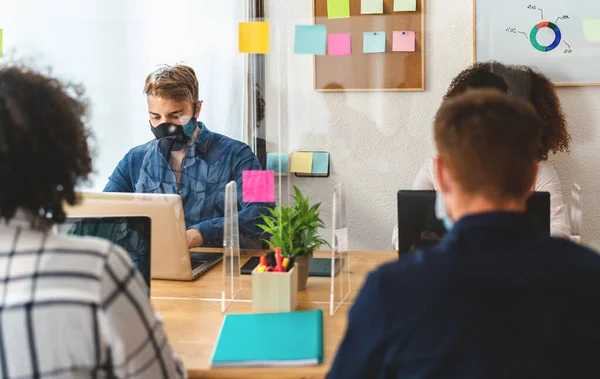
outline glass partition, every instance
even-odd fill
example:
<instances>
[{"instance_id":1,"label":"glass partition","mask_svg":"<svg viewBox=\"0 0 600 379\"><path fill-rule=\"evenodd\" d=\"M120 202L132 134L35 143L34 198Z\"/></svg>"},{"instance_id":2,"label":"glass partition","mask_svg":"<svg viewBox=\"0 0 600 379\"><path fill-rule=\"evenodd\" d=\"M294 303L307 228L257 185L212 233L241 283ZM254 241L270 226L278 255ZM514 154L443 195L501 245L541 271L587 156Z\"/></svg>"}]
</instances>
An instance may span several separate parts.
<instances>
[{"instance_id":1,"label":"glass partition","mask_svg":"<svg viewBox=\"0 0 600 379\"><path fill-rule=\"evenodd\" d=\"M432 131L435 115L455 77L472 64L472 20L464 17L470 6L447 7L443 17L433 10L425 10L426 34L420 39L420 26L409 21L389 26L390 12L378 16L358 15L339 20L315 20L311 6L270 1L266 17L251 22L267 22L267 53L240 52L241 34L249 51L264 49L265 24L245 26L242 34L240 22L248 21L247 10L237 2L175 1L166 6L163 0L83 2L73 0L41 1L28 0L0 5L3 55L0 64L18 59L38 67L51 66L54 73L65 80L80 83L86 88L90 105L89 126L96 151L94 177L83 189L101 191L114 179L113 191L180 194L182 198L188 241L201 251L223 251L223 240L231 242L236 229L240 243L224 247L239 249L239 261L229 273L236 282L227 299L251 302L251 272L257 264L244 264L278 246L287 254L313 257L309 261L328 273L312 272L298 296L299 308L313 304L342 309L353 302L367 275L381 264L398 259L393 247L399 238L398 190L439 190L433 162L437 154ZM598 156L596 122L600 115L596 106L597 90L591 87L542 87L545 93L556 90L566 121L562 142L539 165L556 180L550 188L536 180L535 191L551 191L551 209L559 208L559 216L552 212L552 225L559 224L587 245L600 247L596 214L600 207L590 193L583 216L579 189L573 199L568 194L573 182L586 189L599 186L593 174ZM189 104L191 111L175 112L170 123L183 127L194 117L204 125L180 141L160 143L153 132L151 105L144 91L147 77L161 64L173 65L182 62L195 69L199 97ZM283 211L298 208L296 187L311 208L319 203L317 228L292 245L288 229L283 229ZM515 77L498 65L483 67L503 81L508 92L528 101L539 95L537 76L526 70ZM221 265L205 272L175 296L222 300ZM581 53L596 60L600 53L590 22L571 15L564 32L587 25L570 50L561 48L561 60ZM407 69L423 56L424 89L384 88L390 72L397 74L400 88L417 74ZM444 228L428 234L427 222L436 227L441 225L433 213L410 246L423 246L443 236ZM489 38L486 60L503 60L494 53L517 26L503 24L503 39ZM352 84L369 82L370 89L352 88L337 79L339 69ZM478 39L497 31L500 23L490 23L479 32ZM345 216L343 226L334 221L343 204ZM547 44L545 30L536 34L540 46ZM339 258L347 262L336 275L335 260ZM345 195L332 201L341 182ZM160 125L169 114L168 110L158 112ZM171 296L165 286L156 293L161 297ZM522 36L519 49L532 48ZM239 225L231 223L236 212ZM120 177L119 169L131 170ZM328 267L318 259L331 260ZM360 26L352 22L362 16ZM373 16L369 27L363 22ZM223 259L224 267L233 260ZM334 289L332 302L332 264Z\"/></svg>"}]
</instances>

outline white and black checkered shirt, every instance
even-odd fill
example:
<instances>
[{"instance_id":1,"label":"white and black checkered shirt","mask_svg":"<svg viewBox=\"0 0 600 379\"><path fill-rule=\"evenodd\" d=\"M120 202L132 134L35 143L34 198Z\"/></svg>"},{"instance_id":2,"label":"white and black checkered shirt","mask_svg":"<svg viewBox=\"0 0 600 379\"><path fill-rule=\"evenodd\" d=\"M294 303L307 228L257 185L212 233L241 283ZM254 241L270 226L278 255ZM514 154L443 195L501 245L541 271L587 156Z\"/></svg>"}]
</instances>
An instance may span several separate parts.
<instances>
[{"instance_id":1,"label":"white and black checkered shirt","mask_svg":"<svg viewBox=\"0 0 600 379\"><path fill-rule=\"evenodd\" d=\"M186 376L183 366L172 350L163 331L161 321L155 314L148 298L147 286L124 251L106 241L90 238L75 238L32 230L28 222L21 218L0 223L0 379L43 378L178 378Z\"/></svg>"}]
</instances>

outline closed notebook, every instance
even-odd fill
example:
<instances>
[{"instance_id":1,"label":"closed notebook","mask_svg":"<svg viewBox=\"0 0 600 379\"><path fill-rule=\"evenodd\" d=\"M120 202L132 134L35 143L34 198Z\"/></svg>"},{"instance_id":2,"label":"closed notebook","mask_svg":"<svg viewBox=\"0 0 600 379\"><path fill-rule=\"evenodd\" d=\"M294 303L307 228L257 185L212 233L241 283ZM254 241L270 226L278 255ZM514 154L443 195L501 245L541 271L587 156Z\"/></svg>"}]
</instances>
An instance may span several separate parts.
<instances>
[{"instance_id":1,"label":"closed notebook","mask_svg":"<svg viewBox=\"0 0 600 379\"><path fill-rule=\"evenodd\" d=\"M323 314L320 310L276 313L240 314L229 314L225 316L211 362L211 367L249 367L272 366L302 366L317 365L323 362Z\"/></svg>"}]
</instances>

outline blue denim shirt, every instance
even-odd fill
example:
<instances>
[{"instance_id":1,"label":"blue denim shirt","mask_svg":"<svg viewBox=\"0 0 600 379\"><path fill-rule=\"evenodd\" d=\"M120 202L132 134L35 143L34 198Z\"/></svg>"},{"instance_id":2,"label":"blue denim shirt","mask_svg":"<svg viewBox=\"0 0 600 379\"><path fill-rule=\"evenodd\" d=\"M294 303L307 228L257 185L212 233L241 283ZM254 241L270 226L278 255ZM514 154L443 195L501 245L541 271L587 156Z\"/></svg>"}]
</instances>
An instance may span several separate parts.
<instances>
[{"instance_id":1,"label":"blue denim shirt","mask_svg":"<svg viewBox=\"0 0 600 379\"><path fill-rule=\"evenodd\" d=\"M258 241L261 230L255 226L265 205L273 207L273 204L242 202L242 172L246 170L261 170L260 163L247 144L210 131L202 122L197 125L202 129L195 142L195 147L188 148L182 162L180 173L180 189L178 189L175 175L169 164L170 152L170 140L153 140L130 150L120 162L110 177L103 192L125 192L179 194L182 199L187 230L193 228L200 232L204 240L203 246L216 247L223 246L225 186L232 180L236 180L238 193L238 217L241 245L248 248L250 240Z\"/></svg>"}]
</instances>

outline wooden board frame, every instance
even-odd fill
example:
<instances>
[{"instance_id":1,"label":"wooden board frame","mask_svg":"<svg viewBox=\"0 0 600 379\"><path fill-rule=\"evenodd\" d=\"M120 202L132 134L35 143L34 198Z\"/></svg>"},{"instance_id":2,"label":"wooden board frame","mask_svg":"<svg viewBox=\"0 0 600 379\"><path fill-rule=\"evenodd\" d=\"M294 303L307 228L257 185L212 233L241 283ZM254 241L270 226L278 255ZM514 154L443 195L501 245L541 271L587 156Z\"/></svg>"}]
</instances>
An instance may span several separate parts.
<instances>
[{"instance_id":1,"label":"wooden board frame","mask_svg":"<svg viewBox=\"0 0 600 379\"><path fill-rule=\"evenodd\" d=\"M477 0L472 0L472 9L473 13L472 17L473 23L473 54L472 61L473 59L473 64L478 63L477 60ZM595 87L600 86L600 82L583 82L579 83L553 83L555 87L586 87L591 86ZM499 0L493 0L496 1L501 1Z\"/></svg>"},{"instance_id":2,"label":"wooden board frame","mask_svg":"<svg viewBox=\"0 0 600 379\"><path fill-rule=\"evenodd\" d=\"M319 85L318 76L318 72L321 59L333 58L328 56L315 56L313 59L313 89L317 92L421 92L425 91L426 74L425 69L425 0L417 0L417 11L413 12L391 12L384 11L384 14L360 14L360 6L361 0L350 0L351 6L351 18L341 20L351 20L359 17L364 19L378 17L392 17L396 16L407 17L414 15L420 19L420 26L419 30L414 30L416 35L416 52L407 54L417 55L420 60L419 64L414 69L418 74L421 82L417 85L405 87L395 87L389 86L382 88L363 85L356 88L345 88L341 86L334 86L334 88L325 88L327 85ZM313 24L328 25L328 33L330 33L328 23L337 22L337 20L331 20L317 14L317 6L326 8L327 0L313 0ZM405 58L407 53L397 52L392 52L391 48L392 42L392 29L386 29L386 52L378 55L386 55L385 59L398 60L401 56ZM335 58L345 58L349 62L360 59L368 59L362 51L353 51L352 55L343 57L332 57ZM393 0L384 0L384 9L393 10ZM362 33L360 36L360 44L362 47ZM329 84L335 84L337 80L333 80ZM353 34L353 39L358 37ZM366 32L370 30L362 30Z\"/></svg>"}]
</instances>

